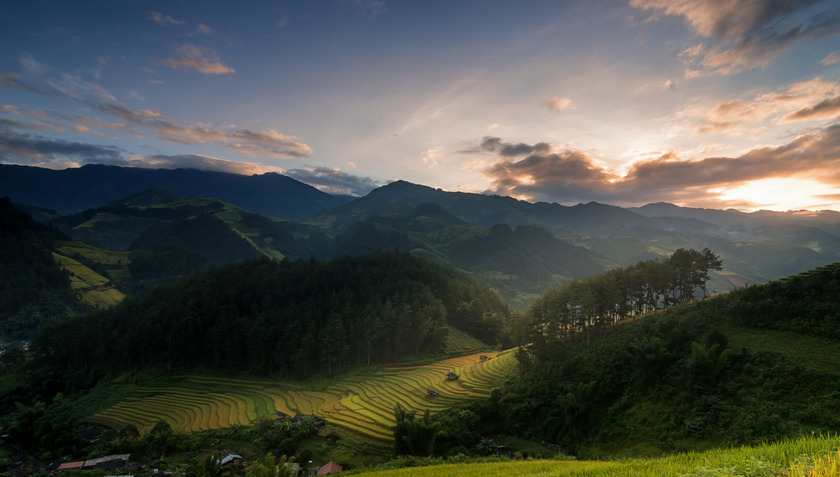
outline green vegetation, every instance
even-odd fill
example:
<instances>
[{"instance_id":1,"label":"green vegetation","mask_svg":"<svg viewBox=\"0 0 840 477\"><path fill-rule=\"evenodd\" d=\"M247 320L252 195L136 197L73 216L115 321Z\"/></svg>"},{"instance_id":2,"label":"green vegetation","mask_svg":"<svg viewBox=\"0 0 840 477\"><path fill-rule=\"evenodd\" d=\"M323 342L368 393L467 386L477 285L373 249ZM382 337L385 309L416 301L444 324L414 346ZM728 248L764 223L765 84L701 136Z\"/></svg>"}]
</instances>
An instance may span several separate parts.
<instances>
[{"instance_id":1,"label":"green vegetation","mask_svg":"<svg viewBox=\"0 0 840 477\"><path fill-rule=\"evenodd\" d=\"M617 453L645 455L727 445L750 444L809 433L835 430L840 423L839 389L840 370L805 350L813 344L828 356L840 354L840 341L837 337L840 263L786 279L737 291L703 301L679 305L642 318L609 326L574 322L560 333L543 318L561 316L569 310L568 302L543 300L530 311L532 344L523 349L519 357L524 373L511 384L511 393L501 404L500 416L507 419L500 429L557 443L582 457ZM782 341L776 330L786 330L788 343L768 351L768 343Z\"/></svg>"},{"instance_id":2,"label":"green vegetation","mask_svg":"<svg viewBox=\"0 0 840 477\"><path fill-rule=\"evenodd\" d=\"M357 257L347 257L327 263L316 261L278 262L265 259L243 262L213 269L172 286L158 288L143 299L128 299L113 309L70 319L45 329L34 344L44 355L44 365L53 369L87 369L100 374L144 367L172 370L188 370L200 366L215 370L302 377L318 373L331 373L351 367L441 354L447 344L447 326L454 327L494 346L499 340L508 309L492 291L482 288L458 272L404 254L380 253Z\"/></svg>"},{"instance_id":3,"label":"green vegetation","mask_svg":"<svg viewBox=\"0 0 840 477\"><path fill-rule=\"evenodd\" d=\"M35 330L44 324L59 321L73 313L84 308L72 288L69 274L60 268L53 258L52 252L57 241L64 240L66 236L54 228L36 222L27 214L12 204L8 198L0 198L0 337L8 339L29 339Z\"/></svg>"}]
</instances>

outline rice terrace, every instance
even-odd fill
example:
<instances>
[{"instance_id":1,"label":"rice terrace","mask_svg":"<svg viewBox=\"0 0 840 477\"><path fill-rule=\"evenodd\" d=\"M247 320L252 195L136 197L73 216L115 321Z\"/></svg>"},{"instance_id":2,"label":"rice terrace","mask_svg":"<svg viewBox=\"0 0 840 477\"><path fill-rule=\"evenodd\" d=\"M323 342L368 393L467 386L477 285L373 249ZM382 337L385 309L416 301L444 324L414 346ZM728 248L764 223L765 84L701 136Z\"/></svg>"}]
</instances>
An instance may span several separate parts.
<instances>
[{"instance_id":1,"label":"rice terrace","mask_svg":"<svg viewBox=\"0 0 840 477\"><path fill-rule=\"evenodd\" d=\"M288 383L263 380L249 380L202 376L185 376L179 385L140 387L134 396L88 418L90 422L117 429L132 423L143 434L161 420L166 421L175 432L186 433L222 428L237 425L251 425L261 417L293 416L297 414L312 415L325 419L347 446L389 447L393 436L394 406L398 403L408 409L428 409L435 415L464 401L488 396L493 388L501 385L515 371L516 361L512 350L499 353L495 352L479 353L445 359L431 364L385 367L371 373L347 378L329 385L319 391ZM450 379L449 373L454 373L457 379Z\"/></svg>"}]
</instances>

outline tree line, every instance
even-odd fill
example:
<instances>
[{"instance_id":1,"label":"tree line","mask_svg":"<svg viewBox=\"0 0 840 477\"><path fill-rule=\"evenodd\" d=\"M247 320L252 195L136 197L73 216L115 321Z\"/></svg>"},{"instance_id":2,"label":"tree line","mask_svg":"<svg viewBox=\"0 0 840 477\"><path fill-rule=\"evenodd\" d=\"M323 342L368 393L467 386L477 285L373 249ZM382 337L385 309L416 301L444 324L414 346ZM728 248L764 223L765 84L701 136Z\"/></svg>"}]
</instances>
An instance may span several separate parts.
<instances>
[{"instance_id":1,"label":"tree line","mask_svg":"<svg viewBox=\"0 0 840 477\"><path fill-rule=\"evenodd\" d=\"M498 296L454 269L442 267L407 254L382 252L356 257L344 257L327 263L315 259L294 261L251 260L214 268L176 284L159 287L143 298L129 298L114 308L76 317L44 329L32 344L49 364L70 369L93 369L105 372L152 367L167 371L202 366L215 370L299 377L320 373L333 373L346 367L398 361L410 357L440 353L447 338L447 326L454 326L492 345L498 341L509 311Z\"/></svg>"},{"instance_id":2,"label":"tree line","mask_svg":"<svg viewBox=\"0 0 840 477\"><path fill-rule=\"evenodd\" d=\"M711 271L722 269L722 259L708 248L701 251L680 248L667 258L642 261L628 267L614 269L606 273L572 281L559 288L550 289L533 303L527 312L526 320L531 328L525 332L525 343L531 342L534 348L584 335L588 342L592 328L599 329L624 319L653 311L679 303L693 300L700 292L705 297L707 293L706 285Z\"/></svg>"}]
</instances>

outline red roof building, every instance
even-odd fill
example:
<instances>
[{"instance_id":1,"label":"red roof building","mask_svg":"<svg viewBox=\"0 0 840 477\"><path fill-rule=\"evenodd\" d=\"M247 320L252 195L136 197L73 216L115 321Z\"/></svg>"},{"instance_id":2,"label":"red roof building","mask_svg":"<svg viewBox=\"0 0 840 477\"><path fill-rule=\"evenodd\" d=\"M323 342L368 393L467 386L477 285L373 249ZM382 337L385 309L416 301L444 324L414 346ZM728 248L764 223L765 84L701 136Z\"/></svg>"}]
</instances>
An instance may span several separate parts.
<instances>
[{"instance_id":1,"label":"red roof building","mask_svg":"<svg viewBox=\"0 0 840 477\"><path fill-rule=\"evenodd\" d=\"M332 461L330 461L319 469L316 475L325 475L340 472L344 469L339 465Z\"/></svg>"}]
</instances>

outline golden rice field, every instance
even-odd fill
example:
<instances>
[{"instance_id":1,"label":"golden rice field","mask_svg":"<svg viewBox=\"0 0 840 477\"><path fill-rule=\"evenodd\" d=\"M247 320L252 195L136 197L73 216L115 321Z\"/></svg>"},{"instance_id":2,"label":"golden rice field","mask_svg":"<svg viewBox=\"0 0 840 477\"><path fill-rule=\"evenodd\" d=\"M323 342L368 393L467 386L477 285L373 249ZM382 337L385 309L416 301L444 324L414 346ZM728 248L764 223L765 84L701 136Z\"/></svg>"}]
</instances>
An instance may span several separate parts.
<instances>
[{"instance_id":1,"label":"golden rice field","mask_svg":"<svg viewBox=\"0 0 840 477\"><path fill-rule=\"evenodd\" d=\"M551 460L486 462L480 463L444 463L440 465L385 470L356 474L365 477L418 477L432 475L436 477L454 477L458 476L493 477L522 476L565 477L591 476L616 477L646 476L695 477L743 476L770 477L824 477L840 475L840 467L837 450L840 445L840 436L807 436L764 445L679 454L658 458L603 461Z\"/></svg>"},{"instance_id":2,"label":"golden rice field","mask_svg":"<svg viewBox=\"0 0 840 477\"><path fill-rule=\"evenodd\" d=\"M132 423L143 434L159 420L167 421L174 431L184 433L242 425L252 424L261 416L274 418L278 411L292 416L297 413L318 416L335 426L347 443L353 442L370 447L386 447L390 445L394 423L393 409L396 402L407 408L422 411L429 409L433 415L457 405L464 400L488 397L492 389L502 384L515 370L517 363L512 351L478 353L446 359L430 364L386 368L367 374L345 378L316 391L281 382L201 376L185 376L178 386L141 387L134 396L88 418L91 422L118 429ZM453 372L459 377L452 381L447 379L448 372ZM437 393L436 397L430 396L430 389Z\"/></svg>"}]
</instances>

